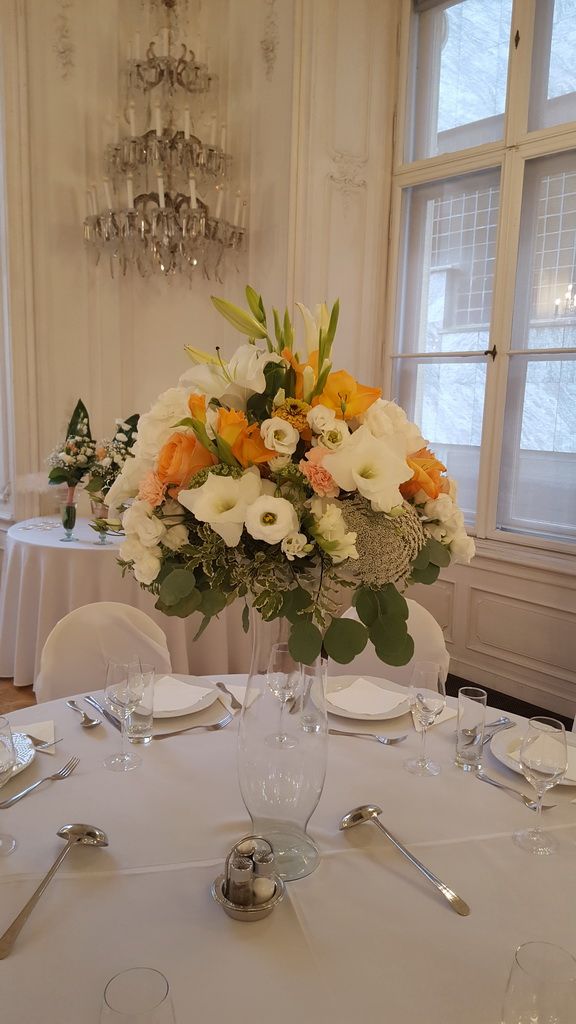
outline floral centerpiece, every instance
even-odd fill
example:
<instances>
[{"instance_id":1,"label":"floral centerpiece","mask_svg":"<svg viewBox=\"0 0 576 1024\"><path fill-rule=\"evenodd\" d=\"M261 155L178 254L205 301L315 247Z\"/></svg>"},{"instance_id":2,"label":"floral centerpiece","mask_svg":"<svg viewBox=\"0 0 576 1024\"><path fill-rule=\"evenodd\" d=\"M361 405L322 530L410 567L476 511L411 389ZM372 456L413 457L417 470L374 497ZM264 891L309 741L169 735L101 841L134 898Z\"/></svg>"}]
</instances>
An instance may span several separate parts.
<instances>
[{"instance_id":1,"label":"floral centerpiece","mask_svg":"<svg viewBox=\"0 0 576 1024\"><path fill-rule=\"evenodd\" d=\"M66 484L68 489L66 503L71 504L74 500L74 493L77 486L84 480L91 468L95 457L96 447L91 435L88 411L83 403L79 398L69 423L63 443L56 447L48 457L48 463L50 467L48 478L50 484L59 485Z\"/></svg>"},{"instance_id":2,"label":"floral centerpiece","mask_svg":"<svg viewBox=\"0 0 576 1024\"><path fill-rule=\"evenodd\" d=\"M91 466L89 479L86 485L86 491L99 502L105 504L108 493L123 467L134 443L138 426L139 414L134 414L125 420L117 419L115 433L111 440L104 439L96 445L95 458Z\"/></svg>"},{"instance_id":3,"label":"floral centerpiece","mask_svg":"<svg viewBox=\"0 0 576 1024\"><path fill-rule=\"evenodd\" d=\"M475 552L457 505L454 484L415 426L397 404L382 399L380 389L358 383L346 370L333 370L331 355L340 306L319 306L314 314L299 304L304 321L306 352L297 351L291 318L274 310L271 328L261 296L247 287L248 311L215 297L215 308L248 339L229 359L188 348L194 366L141 417L132 455L108 493L110 507L135 499L122 518L127 538L120 551L122 567L157 596L156 607L168 615L202 614L198 636L212 618L237 599L244 600L243 626L248 629L250 605L266 620L284 618L291 623L289 646L293 659L310 665L321 651L340 663L348 663L370 642L383 662L399 665L410 661L414 647L406 625L409 610L401 592L410 582L431 583L452 559L468 561ZM342 591L349 589L360 621L340 617Z\"/></svg>"}]
</instances>

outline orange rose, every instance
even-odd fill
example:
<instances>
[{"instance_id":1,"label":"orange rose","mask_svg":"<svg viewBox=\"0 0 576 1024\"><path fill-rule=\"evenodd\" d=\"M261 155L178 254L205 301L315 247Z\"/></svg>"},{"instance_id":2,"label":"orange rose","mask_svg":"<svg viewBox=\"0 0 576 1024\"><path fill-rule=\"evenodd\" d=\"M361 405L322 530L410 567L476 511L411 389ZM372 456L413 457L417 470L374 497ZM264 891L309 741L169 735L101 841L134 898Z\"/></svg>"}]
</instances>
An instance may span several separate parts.
<instances>
[{"instance_id":1,"label":"orange rose","mask_svg":"<svg viewBox=\"0 0 576 1024\"><path fill-rule=\"evenodd\" d=\"M400 485L400 491L405 499L413 498L421 489L431 499L436 499L440 493L442 488L441 473L446 471L446 467L439 461L429 449L423 448L406 458L407 465L413 470L413 477L408 481Z\"/></svg>"},{"instance_id":2,"label":"orange rose","mask_svg":"<svg viewBox=\"0 0 576 1024\"><path fill-rule=\"evenodd\" d=\"M159 454L156 474L160 482L170 487L169 492L172 496L187 485L191 479L199 470L215 464L218 460L202 446L193 434L179 433L174 433L165 444Z\"/></svg>"},{"instance_id":3,"label":"orange rose","mask_svg":"<svg viewBox=\"0 0 576 1024\"><path fill-rule=\"evenodd\" d=\"M381 395L381 389L368 387L360 384L347 371L339 371L328 375L323 393L313 399L312 405L321 404L333 410L338 418L351 419L365 412Z\"/></svg>"},{"instance_id":4,"label":"orange rose","mask_svg":"<svg viewBox=\"0 0 576 1024\"><path fill-rule=\"evenodd\" d=\"M258 424L249 425L245 416L242 412L220 408L218 414L216 432L230 447L233 454L243 468L267 461L274 456L275 452L267 449L263 442Z\"/></svg>"},{"instance_id":5,"label":"orange rose","mask_svg":"<svg viewBox=\"0 0 576 1024\"><path fill-rule=\"evenodd\" d=\"M204 395L194 394L190 394L188 401L188 406L192 417L199 420L204 424L206 420L206 399Z\"/></svg>"}]
</instances>

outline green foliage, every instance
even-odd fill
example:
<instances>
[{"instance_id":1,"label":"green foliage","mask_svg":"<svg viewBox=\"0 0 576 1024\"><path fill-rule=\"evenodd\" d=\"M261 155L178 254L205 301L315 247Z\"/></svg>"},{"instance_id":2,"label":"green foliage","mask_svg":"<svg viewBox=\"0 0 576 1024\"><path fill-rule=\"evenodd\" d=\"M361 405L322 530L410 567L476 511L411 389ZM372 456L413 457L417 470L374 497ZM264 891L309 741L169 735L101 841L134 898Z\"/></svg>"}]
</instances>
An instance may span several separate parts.
<instances>
[{"instance_id":1,"label":"green foliage","mask_svg":"<svg viewBox=\"0 0 576 1024\"><path fill-rule=\"evenodd\" d=\"M162 603L167 606L175 606L181 601L188 598L196 589L196 582L194 573L190 570L186 569L177 568L168 574L161 584L159 592L159 596ZM200 595L198 598L198 605L200 602Z\"/></svg>"},{"instance_id":2,"label":"green foliage","mask_svg":"<svg viewBox=\"0 0 576 1024\"><path fill-rule=\"evenodd\" d=\"M251 311L256 319L265 327L266 325L266 315L262 298L252 287L248 285L245 290L247 301Z\"/></svg>"},{"instance_id":3,"label":"green foliage","mask_svg":"<svg viewBox=\"0 0 576 1024\"><path fill-rule=\"evenodd\" d=\"M352 619L334 618L327 630L324 637L324 648L328 656L339 663L346 664L352 661L365 647L368 641L368 631L365 625Z\"/></svg>"},{"instance_id":4,"label":"green foliage","mask_svg":"<svg viewBox=\"0 0 576 1024\"><path fill-rule=\"evenodd\" d=\"M311 664L320 654L322 647L322 635L320 631L312 622L305 620L301 620L294 623L291 631L288 645L290 653L295 660L307 665Z\"/></svg>"},{"instance_id":5,"label":"green foliage","mask_svg":"<svg viewBox=\"0 0 576 1024\"><path fill-rule=\"evenodd\" d=\"M258 319L239 307L227 301L211 295L211 300L215 307L236 329L250 338L257 339L268 339L267 332Z\"/></svg>"},{"instance_id":6,"label":"green foliage","mask_svg":"<svg viewBox=\"0 0 576 1024\"><path fill-rule=\"evenodd\" d=\"M360 619L366 626L370 626L377 618L379 614L379 606L378 599L375 592L371 589L365 586L360 586L353 597L353 603Z\"/></svg>"}]
</instances>

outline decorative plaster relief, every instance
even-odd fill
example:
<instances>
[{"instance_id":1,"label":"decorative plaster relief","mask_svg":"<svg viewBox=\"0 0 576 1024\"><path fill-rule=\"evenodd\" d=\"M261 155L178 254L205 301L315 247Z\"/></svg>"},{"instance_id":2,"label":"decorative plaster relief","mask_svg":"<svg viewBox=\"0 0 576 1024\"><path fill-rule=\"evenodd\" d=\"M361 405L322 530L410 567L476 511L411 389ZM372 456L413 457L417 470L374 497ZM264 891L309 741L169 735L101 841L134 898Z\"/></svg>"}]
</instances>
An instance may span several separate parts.
<instances>
[{"instance_id":1,"label":"decorative plaster relief","mask_svg":"<svg viewBox=\"0 0 576 1024\"><path fill-rule=\"evenodd\" d=\"M329 172L328 177L343 197L346 209L351 196L367 187L367 181L362 175L367 163L367 157L359 157L349 153L337 151L333 151L331 155L333 170Z\"/></svg>"},{"instance_id":2,"label":"decorative plaster relief","mask_svg":"<svg viewBox=\"0 0 576 1024\"><path fill-rule=\"evenodd\" d=\"M276 62L280 39L279 36L278 17L276 7L276 0L264 0L266 11L264 19L264 30L263 35L260 41L260 48L265 67L265 75L268 82L272 79Z\"/></svg>"},{"instance_id":3,"label":"decorative plaster relief","mask_svg":"<svg viewBox=\"0 0 576 1024\"><path fill-rule=\"evenodd\" d=\"M53 48L57 57L63 79L67 79L71 74L75 66L75 46L72 38L71 19L75 0L58 0L59 10L55 18L55 36Z\"/></svg>"}]
</instances>

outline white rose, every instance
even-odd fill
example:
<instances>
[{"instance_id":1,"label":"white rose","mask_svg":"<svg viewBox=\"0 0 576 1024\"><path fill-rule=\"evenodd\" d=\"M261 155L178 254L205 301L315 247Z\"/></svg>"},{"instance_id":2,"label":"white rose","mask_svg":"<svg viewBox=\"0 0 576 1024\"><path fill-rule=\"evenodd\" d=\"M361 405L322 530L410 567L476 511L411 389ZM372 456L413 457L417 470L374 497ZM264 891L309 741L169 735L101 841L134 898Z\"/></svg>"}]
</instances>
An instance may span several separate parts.
<instances>
[{"instance_id":1,"label":"white rose","mask_svg":"<svg viewBox=\"0 0 576 1024\"><path fill-rule=\"evenodd\" d=\"M270 468L273 472L277 472L285 467L291 463L291 455L277 455L269 460L268 464Z\"/></svg>"},{"instance_id":2,"label":"white rose","mask_svg":"<svg viewBox=\"0 0 576 1024\"><path fill-rule=\"evenodd\" d=\"M349 441L350 435L350 431L347 425L344 421L335 420L320 436L319 443L328 450L335 451L339 449Z\"/></svg>"},{"instance_id":3,"label":"white rose","mask_svg":"<svg viewBox=\"0 0 576 1024\"><path fill-rule=\"evenodd\" d=\"M133 567L134 576L138 582L149 586L157 577L161 568L161 558L157 556L149 548L146 553L135 561Z\"/></svg>"},{"instance_id":4,"label":"white rose","mask_svg":"<svg viewBox=\"0 0 576 1024\"><path fill-rule=\"evenodd\" d=\"M475 555L475 544L473 539L467 535L465 531L461 530L454 537L450 545L450 552L454 560L458 563L468 564Z\"/></svg>"},{"instance_id":5,"label":"white rose","mask_svg":"<svg viewBox=\"0 0 576 1024\"><path fill-rule=\"evenodd\" d=\"M309 542L307 537L303 534L298 532L292 532L285 537L281 543L281 549L290 562L296 558L300 558L304 557L313 549L313 545Z\"/></svg>"},{"instance_id":6,"label":"white rose","mask_svg":"<svg viewBox=\"0 0 576 1024\"><path fill-rule=\"evenodd\" d=\"M166 533L166 528L161 520L154 516L150 505L143 501L135 501L123 516L123 525L127 536L133 533L144 547L152 547L158 544L164 537Z\"/></svg>"},{"instance_id":7,"label":"white rose","mask_svg":"<svg viewBox=\"0 0 576 1024\"><path fill-rule=\"evenodd\" d=\"M331 428L336 421L336 415L335 411L321 404L311 408L307 414L307 421L313 432L317 434L322 434L327 430Z\"/></svg>"},{"instance_id":8,"label":"white rose","mask_svg":"<svg viewBox=\"0 0 576 1024\"><path fill-rule=\"evenodd\" d=\"M404 410L394 402L377 399L359 418L361 423L365 424L372 435L378 438L387 437L395 437L397 441L401 443L404 455L409 455L426 446L426 442L416 424L409 421Z\"/></svg>"},{"instance_id":9,"label":"white rose","mask_svg":"<svg viewBox=\"0 0 576 1024\"><path fill-rule=\"evenodd\" d=\"M257 540L262 540L270 544L278 543L290 534L297 531L299 524L297 514L292 504L286 499L264 494L251 504L246 512L245 525L249 534Z\"/></svg>"},{"instance_id":10,"label":"white rose","mask_svg":"<svg viewBox=\"0 0 576 1024\"><path fill-rule=\"evenodd\" d=\"M227 546L234 547L239 543L248 506L257 499L261 492L261 480L257 469L253 467L238 478L209 474L204 484L194 489L179 491L178 502L192 512L197 520L208 523L212 529L222 537Z\"/></svg>"},{"instance_id":11,"label":"white rose","mask_svg":"<svg viewBox=\"0 0 576 1024\"><path fill-rule=\"evenodd\" d=\"M171 550L175 551L179 550L182 546L188 542L189 537L187 528L182 523L168 528L166 534L162 539L162 543Z\"/></svg>"},{"instance_id":12,"label":"white rose","mask_svg":"<svg viewBox=\"0 0 576 1024\"><path fill-rule=\"evenodd\" d=\"M323 466L332 476L338 486L347 491L356 490L371 502L372 508L376 511L388 512L403 501L399 488L400 484L410 479L413 475L404 458L394 447L393 439L375 438L365 426L361 426L350 436L349 441L338 450L327 455L323 460Z\"/></svg>"},{"instance_id":13,"label":"white rose","mask_svg":"<svg viewBox=\"0 0 576 1024\"><path fill-rule=\"evenodd\" d=\"M292 455L295 451L300 438L299 432L289 423L279 417L273 417L264 421L261 426L260 430L265 446L270 450L274 450L281 454Z\"/></svg>"}]
</instances>

